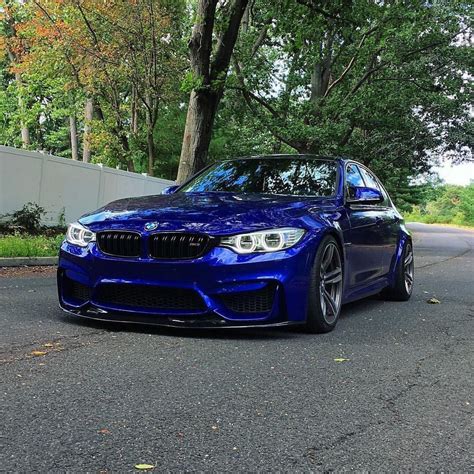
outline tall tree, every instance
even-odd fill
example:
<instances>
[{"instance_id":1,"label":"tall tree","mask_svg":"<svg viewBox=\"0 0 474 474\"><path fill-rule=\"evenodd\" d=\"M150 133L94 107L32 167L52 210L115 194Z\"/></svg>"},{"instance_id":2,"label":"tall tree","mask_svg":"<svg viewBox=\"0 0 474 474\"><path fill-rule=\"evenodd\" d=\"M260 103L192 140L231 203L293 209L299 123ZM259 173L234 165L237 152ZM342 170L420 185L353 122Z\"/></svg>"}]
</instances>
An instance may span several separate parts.
<instances>
[{"instance_id":1,"label":"tall tree","mask_svg":"<svg viewBox=\"0 0 474 474\"><path fill-rule=\"evenodd\" d=\"M155 129L158 121L160 108L180 94L178 76L183 68L184 58L181 48L181 20L184 13L184 0L138 0L132 3L113 0L106 2L98 0L34 0L34 16L24 28L30 30L31 55L36 55L40 61L49 55L52 63L58 59L58 55L70 74L70 81L82 90L85 104L81 122L83 126L83 161L90 161L95 147L107 148L115 161L126 166L129 171L135 171L137 156L143 156L134 148L139 146L147 156L146 171L153 176L156 156ZM31 66L36 69L38 62L31 61ZM144 168L138 163L139 170Z\"/></svg>"},{"instance_id":2,"label":"tall tree","mask_svg":"<svg viewBox=\"0 0 474 474\"><path fill-rule=\"evenodd\" d=\"M195 22L189 44L192 89L190 95L186 122L177 179L180 184L204 166L207 158L216 112L223 94L232 53L237 39L241 21L249 0L232 0L221 2L217 0L199 0L197 6L195 17ZM213 43L213 35L218 39Z\"/></svg>"},{"instance_id":3,"label":"tall tree","mask_svg":"<svg viewBox=\"0 0 474 474\"><path fill-rule=\"evenodd\" d=\"M449 151L462 155L469 144L469 108L472 86L466 73L470 68L469 37L471 33L469 8L466 2L433 2L415 1L408 4L395 1L377 2L323 1L305 0L257 1L252 9L251 26L243 36L235 53L237 66L232 86L246 102L250 112L287 150L309 153L350 155L372 166L389 183L392 190L408 185L409 177L428 170L434 153L439 154Z\"/></svg>"},{"instance_id":4,"label":"tall tree","mask_svg":"<svg viewBox=\"0 0 474 474\"><path fill-rule=\"evenodd\" d=\"M23 147L28 148L31 143L29 129L25 119L27 105L25 100L24 87L24 82L20 72L17 67L23 53L23 45L17 34L18 22L15 16L17 13L17 5L10 0L7 0L4 5L3 14L2 30L5 48L10 62L10 66L14 73L17 88L18 106L19 112L21 116L20 120L21 138Z\"/></svg>"}]
</instances>

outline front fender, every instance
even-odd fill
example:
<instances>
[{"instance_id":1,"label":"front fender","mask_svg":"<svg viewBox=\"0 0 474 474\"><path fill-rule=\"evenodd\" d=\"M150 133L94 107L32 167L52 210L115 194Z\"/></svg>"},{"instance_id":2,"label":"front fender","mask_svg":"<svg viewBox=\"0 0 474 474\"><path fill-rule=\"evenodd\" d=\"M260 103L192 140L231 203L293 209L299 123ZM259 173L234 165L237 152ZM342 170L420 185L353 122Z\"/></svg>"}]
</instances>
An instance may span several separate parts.
<instances>
[{"instance_id":1,"label":"front fender","mask_svg":"<svg viewBox=\"0 0 474 474\"><path fill-rule=\"evenodd\" d=\"M403 250L407 241L411 242L413 246L412 234L406 227L403 222L400 227L400 232L397 245L396 251L392 260L391 265L389 278L390 286L395 285L396 271L403 257Z\"/></svg>"}]
</instances>

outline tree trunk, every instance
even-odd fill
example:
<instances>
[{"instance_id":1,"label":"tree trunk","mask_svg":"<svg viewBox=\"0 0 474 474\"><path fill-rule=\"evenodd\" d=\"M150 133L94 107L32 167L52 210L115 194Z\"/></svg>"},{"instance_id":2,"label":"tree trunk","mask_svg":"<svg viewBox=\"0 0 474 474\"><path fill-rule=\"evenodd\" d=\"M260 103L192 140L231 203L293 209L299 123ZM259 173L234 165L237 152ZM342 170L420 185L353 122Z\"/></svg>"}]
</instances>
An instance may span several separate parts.
<instances>
[{"instance_id":1,"label":"tree trunk","mask_svg":"<svg viewBox=\"0 0 474 474\"><path fill-rule=\"evenodd\" d=\"M23 148L28 148L30 145L31 144L29 131L28 127L23 124L21 126L21 133Z\"/></svg>"},{"instance_id":2,"label":"tree trunk","mask_svg":"<svg viewBox=\"0 0 474 474\"><path fill-rule=\"evenodd\" d=\"M133 161L130 159L128 159L127 162L127 171L131 172L135 172L135 167Z\"/></svg>"},{"instance_id":3,"label":"tree trunk","mask_svg":"<svg viewBox=\"0 0 474 474\"><path fill-rule=\"evenodd\" d=\"M331 75L331 67L333 52L334 31L330 31L326 40L324 43L320 44L320 54L321 58L315 63L311 75L311 94L310 101L317 107L319 99L324 96L328 88Z\"/></svg>"},{"instance_id":4,"label":"tree trunk","mask_svg":"<svg viewBox=\"0 0 474 474\"><path fill-rule=\"evenodd\" d=\"M131 103L131 115L130 130L132 134L137 134L138 132L138 110L137 97L136 88L133 84L132 86Z\"/></svg>"},{"instance_id":5,"label":"tree trunk","mask_svg":"<svg viewBox=\"0 0 474 474\"><path fill-rule=\"evenodd\" d=\"M158 116L158 112L159 102L156 98L152 97L148 92L145 96L146 114L147 145L148 157L148 173L150 176L154 176L154 165L156 152L155 148L154 137L153 135Z\"/></svg>"},{"instance_id":6,"label":"tree trunk","mask_svg":"<svg viewBox=\"0 0 474 474\"><path fill-rule=\"evenodd\" d=\"M15 75L15 79L17 84L18 92L18 104L20 112L23 114L25 111L24 101L22 96L23 82L20 73L16 72ZM31 143L29 130L27 125L21 119L20 125L21 129L21 133L22 143L23 148L28 148Z\"/></svg>"},{"instance_id":7,"label":"tree trunk","mask_svg":"<svg viewBox=\"0 0 474 474\"><path fill-rule=\"evenodd\" d=\"M177 183L182 183L187 179L199 171L205 165L207 158L209 146L211 140L213 124L216 110L220 97L208 91L192 91L189 102L184 135L177 178Z\"/></svg>"},{"instance_id":8,"label":"tree trunk","mask_svg":"<svg viewBox=\"0 0 474 474\"><path fill-rule=\"evenodd\" d=\"M150 176L154 176L154 172L155 152L155 147L153 135L153 130L148 129L147 134L147 138L148 160L148 175Z\"/></svg>"},{"instance_id":9,"label":"tree trunk","mask_svg":"<svg viewBox=\"0 0 474 474\"><path fill-rule=\"evenodd\" d=\"M199 0L196 13L196 21L189 44L190 52L191 68L194 76L203 84L191 91L177 178L177 183L182 183L204 166L207 158L216 111L224 91L225 82L231 57L237 38L243 16L249 0L233 0L225 14L225 28L218 36L216 53L211 59L213 48L213 37L217 0Z\"/></svg>"},{"instance_id":10,"label":"tree trunk","mask_svg":"<svg viewBox=\"0 0 474 474\"><path fill-rule=\"evenodd\" d=\"M83 147L83 162L89 163L91 156L91 145L90 141L91 127L91 122L93 118L93 113L94 107L92 98L87 98L85 106L84 115L85 122L84 124Z\"/></svg>"},{"instance_id":11,"label":"tree trunk","mask_svg":"<svg viewBox=\"0 0 474 474\"><path fill-rule=\"evenodd\" d=\"M76 119L75 115L70 115L69 118L70 132L71 152L71 156L73 160L78 160L78 148L77 127Z\"/></svg>"}]
</instances>

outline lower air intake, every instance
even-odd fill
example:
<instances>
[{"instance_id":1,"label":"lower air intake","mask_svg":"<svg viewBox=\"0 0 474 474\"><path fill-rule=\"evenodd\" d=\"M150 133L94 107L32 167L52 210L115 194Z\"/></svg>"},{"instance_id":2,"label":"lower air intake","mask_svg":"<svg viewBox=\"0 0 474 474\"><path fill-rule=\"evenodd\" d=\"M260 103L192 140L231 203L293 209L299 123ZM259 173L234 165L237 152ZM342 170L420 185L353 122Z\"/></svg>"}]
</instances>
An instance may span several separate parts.
<instances>
[{"instance_id":1,"label":"lower air intake","mask_svg":"<svg viewBox=\"0 0 474 474\"><path fill-rule=\"evenodd\" d=\"M221 296L222 301L227 308L238 313L264 313L268 312L272 309L275 295L275 285L269 284L261 289L257 290L233 293Z\"/></svg>"},{"instance_id":2,"label":"lower air intake","mask_svg":"<svg viewBox=\"0 0 474 474\"><path fill-rule=\"evenodd\" d=\"M109 283L99 285L94 296L94 301L107 305L119 306L140 309L138 308L154 309L162 311L170 310L175 311L201 312L206 310L206 306L198 293L191 289L183 289L143 285L125 284L110 284Z\"/></svg>"},{"instance_id":3,"label":"lower air intake","mask_svg":"<svg viewBox=\"0 0 474 474\"><path fill-rule=\"evenodd\" d=\"M82 303L90 300L91 294L91 289L87 286L81 283L75 281L64 276L63 285L63 292L66 299L70 299L74 300L79 303Z\"/></svg>"}]
</instances>

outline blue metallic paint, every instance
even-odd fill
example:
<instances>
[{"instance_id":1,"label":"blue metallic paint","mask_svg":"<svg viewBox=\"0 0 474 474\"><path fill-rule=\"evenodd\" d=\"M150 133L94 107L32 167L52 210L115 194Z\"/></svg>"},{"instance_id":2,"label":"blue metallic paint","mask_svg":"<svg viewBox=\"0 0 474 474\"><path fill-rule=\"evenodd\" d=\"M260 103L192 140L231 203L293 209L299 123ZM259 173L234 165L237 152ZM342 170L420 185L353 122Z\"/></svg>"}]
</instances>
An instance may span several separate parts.
<instances>
[{"instance_id":1,"label":"blue metallic paint","mask_svg":"<svg viewBox=\"0 0 474 474\"><path fill-rule=\"evenodd\" d=\"M306 230L304 237L292 248L276 252L240 255L227 248L215 247L204 255L193 260L156 260L149 257L146 246L139 258L119 258L103 254L93 242L83 249L65 242L61 246L58 272L58 289L61 308L79 315L99 319L150 323L167 325L198 324L208 315L215 315L221 324L233 326L297 324L304 323L306 318L310 270L320 241L329 233L339 241L343 255L344 277L343 303L349 302L376 293L393 282L396 265L400 260L404 242L411 238L392 202L376 205L346 203L344 180L347 160L337 159L339 169L336 196L329 198L219 193L177 193L119 200L81 218L79 222L94 232L105 230L136 230L146 237L159 231L184 231L219 236L280 227L300 227ZM199 314L192 312L169 311L165 314L145 308L130 309L118 306L105 306L94 301L94 288L101 283L129 283L177 288L192 288L202 296L208 310ZM249 314L235 313L223 305L218 298L220 294L258 289L269 283L277 284L277 296L271 312ZM64 276L92 288L91 301L83 304L67 299L63 290ZM158 222L158 228L150 232L145 230L145 223Z\"/></svg>"},{"instance_id":2,"label":"blue metallic paint","mask_svg":"<svg viewBox=\"0 0 474 474\"><path fill-rule=\"evenodd\" d=\"M383 197L380 191L376 189L367 187L356 187L354 196L351 198L351 202L366 202L364 203L372 202L377 203L383 201Z\"/></svg>"}]
</instances>

